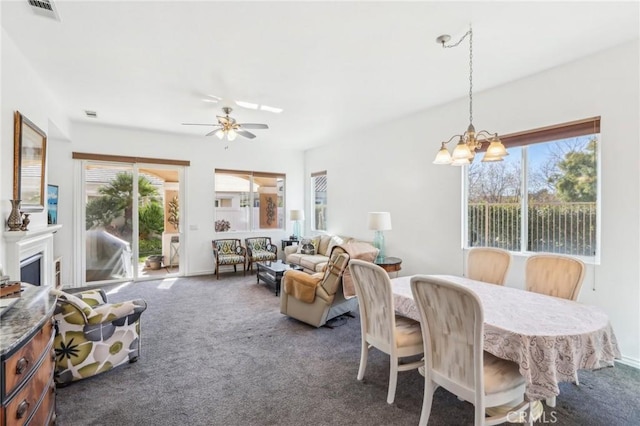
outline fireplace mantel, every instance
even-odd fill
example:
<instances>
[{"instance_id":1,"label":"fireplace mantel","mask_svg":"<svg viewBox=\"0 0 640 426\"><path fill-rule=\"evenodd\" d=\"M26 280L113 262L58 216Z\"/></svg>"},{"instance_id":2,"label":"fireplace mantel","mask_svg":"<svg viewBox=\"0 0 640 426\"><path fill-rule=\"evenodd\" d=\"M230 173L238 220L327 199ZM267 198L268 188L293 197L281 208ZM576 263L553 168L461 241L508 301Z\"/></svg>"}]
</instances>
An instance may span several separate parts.
<instances>
[{"instance_id":1,"label":"fireplace mantel","mask_svg":"<svg viewBox=\"0 0 640 426\"><path fill-rule=\"evenodd\" d=\"M49 225L45 227L36 228L26 231L5 231L3 235L6 249L6 259L5 274L9 276L11 280L20 280L20 262L25 259L38 253L42 253L42 279L41 285L46 286L50 286L54 285L55 272L54 267L54 261L53 234L63 227L61 225Z\"/></svg>"}]
</instances>

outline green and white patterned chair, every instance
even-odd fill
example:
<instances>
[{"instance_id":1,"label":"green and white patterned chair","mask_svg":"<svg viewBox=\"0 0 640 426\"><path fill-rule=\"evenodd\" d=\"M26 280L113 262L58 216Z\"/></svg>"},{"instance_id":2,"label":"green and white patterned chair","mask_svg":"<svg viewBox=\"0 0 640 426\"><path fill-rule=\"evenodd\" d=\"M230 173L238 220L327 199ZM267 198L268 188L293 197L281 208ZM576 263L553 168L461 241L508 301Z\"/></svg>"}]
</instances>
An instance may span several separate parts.
<instances>
[{"instance_id":1,"label":"green and white patterned chair","mask_svg":"<svg viewBox=\"0 0 640 426\"><path fill-rule=\"evenodd\" d=\"M247 270L252 270L253 262L268 261L276 261L277 257L277 247L271 243L270 237L251 237L249 238L245 238L245 242L247 250Z\"/></svg>"},{"instance_id":2,"label":"green and white patterned chair","mask_svg":"<svg viewBox=\"0 0 640 426\"><path fill-rule=\"evenodd\" d=\"M235 266L241 264L243 268L243 274L245 273L246 255L246 249L241 246L241 239L219 239L217 240L212 240L212 245L215 262L215 270L217 279L219 279L219 274L220 266L234 266L234 271L238 271Z\"/></svg>"},{"instance_id":3,"label":"green and white patterned chair","mask_svg":"<svg viewBox=\"0 0 640 426\"><path fill-rule=\"evenodd\" d=\"M54 346L56 360L55 373L56 384L63 385L104 372L127 362L135 363L140 355L140 317L148 305L141 299L109 304L104 290L90 290L73 294L54 289L50 292L57 296L54 318L56 322L56 331Z\"/></svg>"}]
</instances>

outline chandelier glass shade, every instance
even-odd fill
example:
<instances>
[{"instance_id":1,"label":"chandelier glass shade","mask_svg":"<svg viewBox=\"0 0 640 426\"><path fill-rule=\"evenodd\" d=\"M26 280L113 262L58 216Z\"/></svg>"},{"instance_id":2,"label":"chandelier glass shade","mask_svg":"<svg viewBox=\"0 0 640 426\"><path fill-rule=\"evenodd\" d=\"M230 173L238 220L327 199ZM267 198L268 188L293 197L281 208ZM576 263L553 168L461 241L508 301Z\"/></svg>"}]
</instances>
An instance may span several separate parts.
<instances>
[{"instance_id":1,"label":"chandelier glass shade","mask_svg":"<svg viewBox=\"0 0 640 426\"><path fill-rule=\"evenodd\" d=\"M445 48L451 48L457 46L469 36L469 83L469 124L466 131L462 134L454 135L449 140L441 142L441 147L432 163L459 166L470 164L475 157L475 153L485 145L486 151L482 160L484 162L489 162L502 161L504 157L508 154L497 133L488 132L487 130L476 131L473 125L473 36L472 29L468 30L457 43L450 45L445 44L452 38L448 35L441 35L435 40ZM457 139L458 141L451 154L447 148L447 144Z\"/></svg>"}]
</instances>

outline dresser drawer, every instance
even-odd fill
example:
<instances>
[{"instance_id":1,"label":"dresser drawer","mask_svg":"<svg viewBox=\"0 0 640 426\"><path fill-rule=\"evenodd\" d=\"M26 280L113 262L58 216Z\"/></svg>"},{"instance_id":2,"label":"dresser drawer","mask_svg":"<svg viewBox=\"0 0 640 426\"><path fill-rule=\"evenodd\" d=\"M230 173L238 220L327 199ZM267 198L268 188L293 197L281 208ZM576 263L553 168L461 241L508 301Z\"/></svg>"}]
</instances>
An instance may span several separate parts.
<instances>
[{"instance_id":1,"label":"dresser drawer","mask_svg":"<svg viewBox=\"0 0 640 426\"><path fill-rule=\"evenodd\" d=\"M52 348L52 340L51 345L47 348L47 352L43 358L42 363L32 376L29 381L11 400L6 406L5 411L5 418L8 425L23 425L36 410L41 399L48 396L51 390L54 368L53 355L51 354Z\"/></svg>"},{"instance_id":2,"label":"dresser drawer","mask_svg":"<svg viewBox=\"0 0 640 426\"><path fill-rule=\"evenodd\" d=\"M28 426L39 426L50 425L55 422L55 386L52 380L41 402L33 416L29 422Z\"/></svg>"},{"instance_id":3,"label":"dresser drawer","mask_svg":"<svg viewBox=\"0 0 640 426\"><path fill-rule=\"evenodd\" d=\"M24 380L34 368L42 356L45 349L51 341L53 329L52 321L48 320L38 332L32 337L30 341L5 361L4 370L6 374L4 382L4 395L10 395Z\"/></svg>"}]
</instances>

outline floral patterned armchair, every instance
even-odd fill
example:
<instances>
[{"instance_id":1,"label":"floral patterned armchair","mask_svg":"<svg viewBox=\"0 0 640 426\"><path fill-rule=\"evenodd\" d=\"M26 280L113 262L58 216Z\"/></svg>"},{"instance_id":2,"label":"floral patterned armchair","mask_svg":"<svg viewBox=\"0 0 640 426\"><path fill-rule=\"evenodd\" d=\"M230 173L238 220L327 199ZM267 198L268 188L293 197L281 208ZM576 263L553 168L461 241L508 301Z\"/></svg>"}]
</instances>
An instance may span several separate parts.
<instances>
[{"instance_id":1,"label":"floral patterned armchair","mask_svg":"<svg viewBox=\"0 0 640 426\"><path fill-rule=\"evenodd\" d=\"M245 242L247 250L247 258L248 262L247 266L247 270L252 270L253 262L268 261L275 261L277 258L277 247L271 243L270 237L252 237L248 238L245 238Z\"/></svg>"},{"instance_id":2,"label":"floral patterned armchair","mask_svg":"<svg viewBox=\"0 0 640 426\"><path fill-rule=\"evenodd\" d=\"M140 354L140 316L147 306L145 300L134 300L110 304L103 290L90 290L73 294L54 289L50 292L57 296L54 318L56 322L56 333L54 341L55 361L55 380L57 384L63 385L104 372L127 362L136 362Z\"/></svg>"},{"instance_id":3,"label":"floral patterned armchair","mask_svg":"<svg viewBox=\"0 0 640 426\"><path fill-rule=\"evenodd\" d=\"M220 266L227 265L233 265L235 271L237 272L236 265L241 264L243 268L243 274L245 271L246 255L246 251L245 247L241 247L241 239L219 239L217 240L212 240L212 245L215 262L215 270L217 279L219 279L219 274Z\"/></svg>"}]
</instances>

